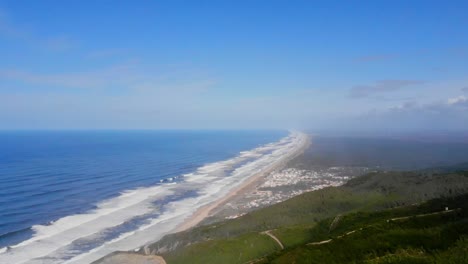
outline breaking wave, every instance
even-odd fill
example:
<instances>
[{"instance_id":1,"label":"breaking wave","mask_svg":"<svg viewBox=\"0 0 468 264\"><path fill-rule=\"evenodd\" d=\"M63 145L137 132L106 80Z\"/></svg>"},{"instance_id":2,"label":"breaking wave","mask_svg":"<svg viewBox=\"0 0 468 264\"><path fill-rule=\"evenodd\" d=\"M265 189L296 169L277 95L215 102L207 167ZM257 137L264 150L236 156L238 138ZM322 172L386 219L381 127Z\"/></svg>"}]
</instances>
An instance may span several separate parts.
<instances>
[{"instance_id":1,"label":"breaking wave","mask_svg":"<svg viewBox=\"0 0 468 264\"><path fill-rule=\"evenodd\" d=\"M169 178L159 185L125 191L117 197L99 203L96 208L86 213L67 216L45 225L36 225L32 227L34 234L31 238L13 246L0 249L0 263L89 263L110 253L117 250L131 250L159 239L164 235L174 230L193 215L196 210L221 198L252 175L263 172L276 166L296 153L307 144L307 135L297 132L293 132L277 142L267 144L249 151L244 151L234 158L218 162L207 164L190 173L176 177Z\"/></svg>"}]
</instances>

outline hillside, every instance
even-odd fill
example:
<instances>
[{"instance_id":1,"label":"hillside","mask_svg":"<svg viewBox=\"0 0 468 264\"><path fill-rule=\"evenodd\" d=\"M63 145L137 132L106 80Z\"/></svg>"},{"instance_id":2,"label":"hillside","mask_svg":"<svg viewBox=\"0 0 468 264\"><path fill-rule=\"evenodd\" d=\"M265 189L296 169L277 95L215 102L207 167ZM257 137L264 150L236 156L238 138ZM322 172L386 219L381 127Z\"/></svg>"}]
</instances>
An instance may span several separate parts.
<instances>
[{"instance_id":1,"label":"hillside","mask_svg":"<svg viewBox=\"0 0 468 264\"><path fill-rule=\"evenodd\" d=\"M275 230L273 234L285 244L286 249L257 260L256 263L468 263L468 194L447 198L434 199L417 206L408 206L376 212L362 212L346 214L340 217L331 218L321 221L310 229L294 227ZM291 235L300 231L308 236L302 239Z\"/></svg>"},{"instance_id":2,"label":"hillside","mask_svg":"<svg viewBox=\"0 0 468 264\"><path fill-rule=\"evenodd\" d=\"M205 226L200 226L184 232L168 235L158 242L140 250L140 254L148 253L162 255L168 263L186 263L190 258L190 263L242 263L265 257L281 250L281 246L263 232L270 230L277 235L287 249L320 239L325 239L324 233L320 233L320 226L327 225L337 216L350 213L365 212L369 213L404 207L441 197L453 197L468 193L468 172L434 173L428 170L411 172L374 172L351 180L345 185L338 187L332 187L304 194L275 205L255 211L239 218ZM405 210L388 213L390 215L412 215L411 211L404 214ZM424 212L422 205L413 210ZM275 256L280 262L282 254ZM339 228L336 234L343 229Z\"/></svg>"}]
</instances>

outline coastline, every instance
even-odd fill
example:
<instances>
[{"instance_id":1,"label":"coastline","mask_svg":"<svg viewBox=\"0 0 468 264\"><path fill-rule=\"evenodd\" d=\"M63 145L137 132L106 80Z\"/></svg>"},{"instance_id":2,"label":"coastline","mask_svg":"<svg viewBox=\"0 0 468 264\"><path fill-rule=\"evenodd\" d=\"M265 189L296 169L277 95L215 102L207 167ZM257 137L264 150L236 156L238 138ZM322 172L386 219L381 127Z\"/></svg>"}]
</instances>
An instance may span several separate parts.
<instances>
[{"instance_id":1,"label":"coastline","mask_svg":"<svg viewBox=\"0 0 468 264\"><path fill-rule=\"evenodd\" d=\"M253 174L237 186L232 189L222 198L214 201L209 204L202 207L197 210L185 221L177 227L174 231L169 233L170 234L185 231L196 226L208 217L214 214L216 210L224 205L236 197L244 194L259 184L264 178L267 175L273 171L281 169L292 159L303 153L310 145L311 142L309 134L300 133L303 138L300 146L291 153L272 164L262 171Z\"/></svg>"},{"instance_id":2,"label":"coastline","mask_svg":"<svg viewBox=\"0 0 468 264\"><path fill-rule=\"evenodd\" d=\"M242 196L249 191L257 187L270 173L283 167L292 159L303 153L308 147L310 143L310 136L301 132L293 132L288 136L292 138L293 145L289 142L287 151L281 151L279 155L272 152L274 159L259 170L250 172L237 180L240 182L231 182L232 186L225 190L223 194L199 207L194 209L192 213L185 216L178 224L174 225L171 229L157 237L153 237L154 240L146 240L150 238L147 233L144 238L140 236L140 245L124 250L115 250L110 252L106 255L91 263L109 263L107 261L114 259L116 255L122 255L137 253L145 255L156 255L148 248L153 244L161 240L164 236L188 230L198 225L208 218L216 214L217 210L236 198ZM84 263L82 258L77 264L78 263ZM89 260L92 258L84 258ZM122 262L114 262L117 263L124 263Z\"/></svg>"}]
</instances>

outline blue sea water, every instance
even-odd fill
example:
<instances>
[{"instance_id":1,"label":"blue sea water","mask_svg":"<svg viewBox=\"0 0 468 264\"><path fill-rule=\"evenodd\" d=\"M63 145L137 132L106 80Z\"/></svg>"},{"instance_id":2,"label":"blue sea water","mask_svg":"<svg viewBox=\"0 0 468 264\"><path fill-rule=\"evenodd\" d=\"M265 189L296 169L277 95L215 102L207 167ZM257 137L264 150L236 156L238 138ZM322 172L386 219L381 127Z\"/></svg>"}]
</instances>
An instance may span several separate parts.
<instances>
[{"instance_id":1,"label":"blue sea water","mask_svg":"<svg viewBox=\"0 0 468 264\"><path fill-rule=\"evenodd\" d=\"M243 151L249 150L268 143L277 141L288 134L286 131L2 131L0 135L0 247L13 246L34 236L36 231L33 226L46 226L66 216L81 214L97 208L98 203L120 196L123 191L144 187L162 185L166 183L181 180L181 176L192 172L206 164L233 158ZM124 227L130 229L129 225L138 225L138 218ZM178 199L177 195L166 199ZM183 193L178 195L187 196L191 193Z\"/></svg>"}]
</instances>

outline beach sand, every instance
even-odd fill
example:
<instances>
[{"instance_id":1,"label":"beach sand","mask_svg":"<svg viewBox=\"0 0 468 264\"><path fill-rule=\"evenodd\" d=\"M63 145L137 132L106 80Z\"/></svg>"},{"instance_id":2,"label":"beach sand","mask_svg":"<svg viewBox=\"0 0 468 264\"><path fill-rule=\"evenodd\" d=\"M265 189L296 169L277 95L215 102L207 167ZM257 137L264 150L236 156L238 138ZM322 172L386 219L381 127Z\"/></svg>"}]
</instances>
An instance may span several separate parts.
<instances>
[{"instance_id":1,"label":"beach sand","mask_svg":"<svg viewBox=\"0 0 468 264\"><path fill-rule=\"evenodd\" d=\"M251 191L261 184L266 176L273 171L282 169L292 159L303 153L310 145L310 138L304 134L304 140L298 148L281 159L271 165L260 172L253 174L245 180L238 186L229 191L227 195L199 209L190 217L176 229L173 233L184 231L196 226L209 216L215 215L220 208L230 201Z\"/></svg>"},{"instance_id":2,"label":"beach sand","mask_svg":"<svg viewBox=\"0 0 468 264\"><path fill-rule=\"evenodd\" d=\"M310 139L308 135L301 133L301 141L296 148L286 155L261 171L253 174L245 179L244 181L237 186L232 188L225 196L202 207L197 210L182 223L171 233L175 233L187 230L196 226L209 217L215 215L225 205L234 199L237 199L254 190L262 183L264 182L266 176L270 174L272 171L279 170L285 167L290 160L303 153L310 146ZM92 264L99 263L99 264L108 263L113 263L117 264L122 263L132 263L134 262L127 262L133 260L134 252L115 252L96 261ZM160 260L150 259L145 259L144 258L144 263L153 264L161 263ZM142 248L146 255L151 254L148 250L148 245L144 245ZM143 259L139 258L134 260L142 261ZM121 259L125 259L124 262L120 261Z\"/></svg>"}]
</instances>

